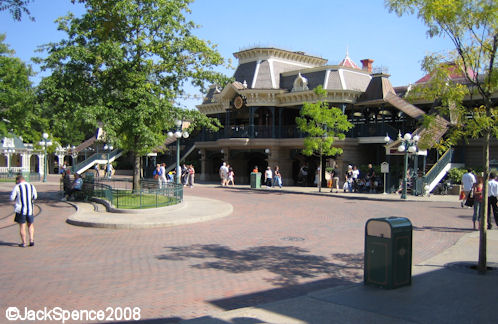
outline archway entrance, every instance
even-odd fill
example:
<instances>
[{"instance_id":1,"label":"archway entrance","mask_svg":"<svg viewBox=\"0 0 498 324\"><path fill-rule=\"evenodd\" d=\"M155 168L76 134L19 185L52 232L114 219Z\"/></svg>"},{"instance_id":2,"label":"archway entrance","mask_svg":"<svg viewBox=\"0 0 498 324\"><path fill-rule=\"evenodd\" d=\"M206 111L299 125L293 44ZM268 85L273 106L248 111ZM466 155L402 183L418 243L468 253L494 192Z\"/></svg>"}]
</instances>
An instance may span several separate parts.
<instances>
[{"instance_id":1,"label":"archway entrance","mask_svg":"<svg viewBox=\"0 0 498 324\"><path fill-rule=\"evenodd\" d=\"M38 155L34 154L32 154L30 160L30 172L34 172L39 173L39 167L40 163Z\"/></svg>"}]
</instances>

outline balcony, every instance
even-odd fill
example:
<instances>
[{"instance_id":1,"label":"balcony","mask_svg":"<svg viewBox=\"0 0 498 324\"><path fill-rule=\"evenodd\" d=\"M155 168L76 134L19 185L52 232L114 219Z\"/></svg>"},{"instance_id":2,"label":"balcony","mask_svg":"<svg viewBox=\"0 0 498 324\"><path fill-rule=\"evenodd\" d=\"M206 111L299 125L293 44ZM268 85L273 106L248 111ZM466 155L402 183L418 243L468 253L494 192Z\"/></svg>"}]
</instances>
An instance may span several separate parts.
<instances>
[{"instance_id":1,"label":"balcony","mask_svg":"<svg viewBox=\"0 0 498 324\"><path fill-rule=\"evenodd\" d=\"M287 125L277 126L273 129L267 126L247 125L236 125L226 129L221 129L216 132L211 132L204 130L198 135L200 136L194 138L195 141L215 141L224 138L301 138L306 137L304 133L298 130L297 125ZM399 131L408 131L408 128L401 124L396 128L386 123L378 123L374 124L356 124L350 131L346 133L346 138L371 137L383 137L387 134L392 138L396 138Z\"/></svg>"}]
</instances>

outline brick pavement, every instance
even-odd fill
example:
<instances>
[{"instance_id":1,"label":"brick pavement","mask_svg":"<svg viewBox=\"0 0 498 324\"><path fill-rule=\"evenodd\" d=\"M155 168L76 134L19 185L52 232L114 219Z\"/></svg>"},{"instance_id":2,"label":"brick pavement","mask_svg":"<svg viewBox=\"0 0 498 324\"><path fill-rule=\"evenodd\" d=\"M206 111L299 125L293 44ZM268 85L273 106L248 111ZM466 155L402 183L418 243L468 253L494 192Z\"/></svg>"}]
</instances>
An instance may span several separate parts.
<instances>
[{"instance_id":1,"label":"brick pavement","mask_svg":"<svg viewBox=\"0 0 498 324\"><path fill-rule=\"evenodd\" d=\"M232 215L222 219L202 223L159 229L131 230L115 230L75 227L65 223L65 218L75 210L64 203L48 199L57 189L56 185L35 184L43 196L39 204L41 211L36 220L36 247L23 249L11 246L19 241L17 227L11 225L12 208L6 199L12 185L0 184L0 258L2 262L0 273L0 314L2 320L7 306L28 307L35 309L58 306L68 309L104 309L108 306L141 307L143 318L174 322L227 310L300 295L315 290L362 281L364 225L372 217L407 216L414 224L413 263L419 263L441 252L455 243L471 227L471 210L458 208L455 203L435 202L367 201L284 193L207 187L201 185L186 190L185 194L217 199L231 203L235 207Z\"/></svg>"}]
</instances>

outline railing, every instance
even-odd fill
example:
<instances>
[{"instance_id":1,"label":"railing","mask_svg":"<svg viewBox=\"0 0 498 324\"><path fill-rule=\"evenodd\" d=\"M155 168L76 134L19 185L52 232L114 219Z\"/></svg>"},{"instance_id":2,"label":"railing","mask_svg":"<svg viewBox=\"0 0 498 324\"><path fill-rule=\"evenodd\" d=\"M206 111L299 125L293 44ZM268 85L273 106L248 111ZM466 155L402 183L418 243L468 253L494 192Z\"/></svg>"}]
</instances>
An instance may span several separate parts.
<instances>
[{"instance_id":1,"label":"railing","mask_svg":"<svg viewBox=\"0 0 498 324\"><path fill-rule=\"evenodd\" d=\"M178 204L183 201L183 186L172 183L164 184L160 189L158 181L141 179L140 182L140 189L132 190L132 181L127 179L111 180L105 179L99 180L95 180L90 177L84 180L83 188L80 194L82 199L94 198L98 198L106 200L115 208L130 209L155 208Z\"/></svg>"},{"instance_id":2,"label":"railing","mask_svg":"<svg viewBox=\"0 0 498 324\"><path fill-rule=\"evenodd\" d=\"M36 172L15 172L11 169L10 172L0 172L0 182L6 182L15 181L16 176L20 174L22 174L28 182L40 181L40 174Z\"/></svg>"},{"instance_id":3,"label":"railing","mask_svg":"<svg viewBox=\"0 0 498 324\"><path fill-rule=\"evenodd\" d=\"M424 184L428 184L432 183L448 164L451 163L454 151L454 149L450 147L441 157L426 174L424 177Z\"/></svg>"},{"instance_id":4,"label":"railing","mask_svg":"<svg viewBox=\"0 0 498 324\"><path fill-rule=\"evenodd\" d=\"M0 167L0 173L10 173L19 174L25 170L21 167Z\"/></svg>"},{"instance_id":5,"label":"railing","mask_svg":"<svg viewBox=\"0 0 498 324\"><path fill-rule=\"evenodd\" d=\"M184 148L183 153L183 155L181 155L179 163L181 164L195 149L195 143L194 141L190 141ZM177 165L176 164L176 156L174 160L174 161L168 164L168 165L165 170L166 173L176 169Z\"/></svg>"},{"instance_id":6,"label":"railing","mask_svg":"<svg viewBox=\"0 0 498 324\"><path fill-rule=\"evenodd\" d=\"M298 129L296 125L275 125L274 129L268 126L250 125L233 125L226 129L221 129L216 132L203 131L199 136L194 139L197 141L216 141L217 139L228 138L300 138L305 137L305 134ZM396 138L399 132L403 132L408 130L407 125L399 124L399 129L392 126L386 123L356 123L350 131L346 133L346 136L350 138L365 137L376 137L380 136L384 137L387 133L392 138Z\"/></svg>"},{"instance_id":7,"label":"railing","mask_svg":"<svg viewBox=\"0 0 498 324\"><path fill-rule=\"evenodd\" d=\"M123 152L119 149L116 149L108 153L104 152L95 153L83 161L75 165L74 168L73 172L77 172L85 168L85 167L93 165L96 161L105 161L107 162L108 160L112 161L115 157L121 154Z\"/></svg>"}]
</instances>

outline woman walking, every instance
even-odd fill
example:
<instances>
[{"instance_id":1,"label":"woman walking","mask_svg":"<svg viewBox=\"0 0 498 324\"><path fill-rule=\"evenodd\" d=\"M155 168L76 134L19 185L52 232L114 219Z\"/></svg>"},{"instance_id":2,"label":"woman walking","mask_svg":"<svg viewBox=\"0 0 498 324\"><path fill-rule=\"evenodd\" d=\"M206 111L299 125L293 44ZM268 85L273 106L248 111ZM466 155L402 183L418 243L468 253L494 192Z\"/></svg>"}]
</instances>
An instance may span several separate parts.
<instances>
[{"instance_id":1,"label":"woman walking","mask_svg":"<svg viewBox=\"0 0 498 324\"><path fill-rule=\"evenodd\" d=\"M195 170L193 165L189 165L187 172L188 172L188 183L191 189L194 185L195 174Z\"/></svg>"},{"instance_id":2,"label":"woman walking","mask_svg":"<svg viewBox=\"0 0 498 324\"><path fill-rule=\"evenodd\" d=\"M472 188L474 199L474 211L472 219L473 221L473 229L476 230L476 220L480 222L480 212L482 201L482 194L484 182L484 178L482 176L478 176L477 181Z\"/></svg>"},{"instance_id":3,"label":"woman walking","mask_svg":"<svg viewBox=\"0 0 498 324\"><path fill-rule=\"evenodd\" d=\"M279 168L279 166L276 166L274 171L273 186L275 186L275 184L278 184L279 187L282 188L282 177Z\"/></svg>"}]
</instances>

